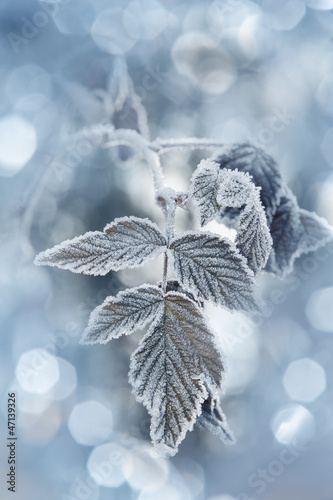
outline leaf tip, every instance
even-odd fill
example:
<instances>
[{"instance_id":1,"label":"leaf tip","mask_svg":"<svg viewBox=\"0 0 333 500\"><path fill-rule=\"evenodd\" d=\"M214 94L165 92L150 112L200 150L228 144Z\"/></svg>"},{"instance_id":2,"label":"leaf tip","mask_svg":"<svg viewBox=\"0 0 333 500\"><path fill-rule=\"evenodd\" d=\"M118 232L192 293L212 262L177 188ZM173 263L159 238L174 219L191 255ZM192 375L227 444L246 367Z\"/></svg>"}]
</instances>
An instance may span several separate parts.
<instances>
[{"instance_id":1,"label":"leaf tip","mask_svg":"<svg viewBox=\"0 0 333 500\"><path fill-rule=\"evenodd\" d=\"M34 261L33 260L34 265L38 266L47 265L52 265L52 264L49 260L48 256L47 251L42 251L36 255Z\"/></svg>"},{"instance_id":2,"label":"leaf tip","mask_svg":"<svg viewBox=\"0 0 333 500\"><path fill-rule=\"evenodd\" d=\"M176 447L172 447L169 445L165 443L160 442L156 442L154 443L153 444L155 449L158 453L161 456L165 458L170 458L177 454L178 450L178 446Z\"/></svg>"}]
</instances>

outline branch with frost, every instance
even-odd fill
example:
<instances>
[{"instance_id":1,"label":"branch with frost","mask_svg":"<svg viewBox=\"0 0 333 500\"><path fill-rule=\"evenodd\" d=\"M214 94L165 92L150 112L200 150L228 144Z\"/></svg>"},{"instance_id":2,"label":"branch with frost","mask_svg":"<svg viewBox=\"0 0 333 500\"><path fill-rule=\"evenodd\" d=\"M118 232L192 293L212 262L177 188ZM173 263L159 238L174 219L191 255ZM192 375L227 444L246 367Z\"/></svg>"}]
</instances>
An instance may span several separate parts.
<instances>
[{"instance_id":1,"label":"branch with frost","mask_svg":"<svg viewBox=\"0 0 333 500\"><path fill-rule=\"evenodd\" d=\"M162 229L152 221L133 216L118 218L106 226L103 231L91 231L38 254L34 264L54 266L77 273L102 276L111 271L139 267L160 255L164 256L161 283L145 284L119 292L117 296L110 296L92 312L81 342L85 344L104 343L148 326L147 331L131 358L129 379L136 399L144 404L151 416L151 438L158 451L166 456L174 455L186 434L197 423L199 428L212 431L226 443L232 443L234 439L219 403L219 395L223 389L225 366L224 359L204 313L205 303L211 302L228 310L250 313L261 311L256 278L261 271L268 271L282 277L291 271L295 259L302 254L315 250L333 239L333 231L324 219L299 207L296 199L284 180L276 162L262 150L248 144L235 145L228 149L221 143L213 140L194 138L150 141L133 127L126 129L109 124L82 130L81 137L94 137L97 145L105 149L130 148L133 154L145 159L153 178L156 202L163 212L166 225ZM193 173L188 191L180 193L166 185L160 157L165 151L184 149L220 149L215 156L201 161ZM192 206L202 227L212 220L236 227L235 242L208 231L189 230L178 234L175 227L175 212L180 207L190 211ZM131 102L126 93L118 95L118 106ZM177 281L167 280L170 267Z\"/></svg>"},{"instance_id":2,"label":"branch with frost","mask_svg":"<svg viewBox=\"0 0 333 500\"><path fill-rule=\"evenodd\" d=\"M204 139L193 137L192 138L180 139L174 139L166 140L158 138L150 144L150 148L154 150L156 153L161 154L165 153L171 150L192 149L190 150L201 149L221 149L225 145L219 141L208 139Z\"/></svg>"}]
</instances>

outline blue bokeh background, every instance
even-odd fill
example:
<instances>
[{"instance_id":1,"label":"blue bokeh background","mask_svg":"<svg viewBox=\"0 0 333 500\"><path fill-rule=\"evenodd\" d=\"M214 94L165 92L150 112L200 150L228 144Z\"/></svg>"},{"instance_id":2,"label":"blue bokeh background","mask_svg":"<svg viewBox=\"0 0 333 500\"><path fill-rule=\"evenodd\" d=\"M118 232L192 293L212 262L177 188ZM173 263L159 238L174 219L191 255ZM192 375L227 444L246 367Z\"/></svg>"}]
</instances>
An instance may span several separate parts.
<instances>
[{"instance_id":1,"label":"blue bokeh background","mask_svg":"<svg viewBox=\"0 0 333 500\"><path fill-rule=\"evenodd\" d=\"M7 489L7 392L17 391L17 500L156 500L281 500L333 500L333 426L333 245L298 260L291 276L284 281L265 275L260 278L262 293L267 303L266 317L258 329L244 316L209 307L207 313L226 354L229 369L222 404L238 443L228 447L213 436L195 429L188 434L175 458L164 460L150 446L148 413L133 398L127 377L129 358L142 334L122 338L105 345L83 346L78 343L91 311L108 296L134 284L160 281L162 261L134 270L93 277L32 265L37 252L87 231L100 230L116 217L134 215L162 222L161 214L154 202L152 179L142 158L133 157L128 150L111 150L94 147L90 133L79 141L75 134L83 128L112 122L118 127L134 126L138 119L129 112L117 114L117 105L132 87L124 77L126 65L136 94L147 111L148 123L139 108L140 130L154 138L208 137L227 144L250 140L274 156L302 208L313 210L333 224L333 0L221 0L210 2L163 0L72 0L43 2L20 0L2 0L0 8L0 245L1 332L0 369L1 499L14 497ZM191 175L200 159L212 153L182 150L165 153L162 162L168 184L176 189L186 190ZM176 228L183 231L191 221L180 212Z\"/></svg>"}]
</instances>

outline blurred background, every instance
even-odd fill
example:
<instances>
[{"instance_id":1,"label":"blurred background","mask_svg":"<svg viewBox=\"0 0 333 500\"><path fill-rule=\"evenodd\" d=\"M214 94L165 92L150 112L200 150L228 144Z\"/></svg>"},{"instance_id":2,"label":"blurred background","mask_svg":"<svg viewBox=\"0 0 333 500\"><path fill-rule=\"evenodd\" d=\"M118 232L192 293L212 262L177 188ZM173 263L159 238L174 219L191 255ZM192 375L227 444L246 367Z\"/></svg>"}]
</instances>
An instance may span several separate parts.
<instances>
[{"instance_id":1,"label":"blurred background","mask_svg":"<svg viewBox=\"0 0 333 500\"><path fill-rule=\"evenodd\" d=\"M187 435L175 457L165 461L150 446L148 413L132 396L127 377L129 358L142 334L121 338L105 345L83 346L78 343L91 311L109 295L141 282L155 283L161 279L162 264L160 260L134 271L123 271L98 278L32 265L37 252L87 231L101 230L116 217L134 215L162 222L160 210L155 206L152 180L145 162L128 148L100 149L104 127L134 128L150 138L208 137L227 144L249 140L273 155L303 208L313 210L333 224L333 0L218 0L211 2L163 0L78 0L50 1L2 0L0 10L0 240L1 333L0 368L1 499L14 498L7 488L7 392L17 392L17 500L168 500L333 500L333 245L297 260L294 272L284 281L264 275L260 278L267 309L259 326L246 317L209 306L207 313L226 354L228 366L222 405L238 443L228 447L213 436L196 428ZM162 157L167 182L175 189L186 190L196 163L213 152L171 151ZM198 224L179 209L177 231Z\"/></svg>"}]
</instances>

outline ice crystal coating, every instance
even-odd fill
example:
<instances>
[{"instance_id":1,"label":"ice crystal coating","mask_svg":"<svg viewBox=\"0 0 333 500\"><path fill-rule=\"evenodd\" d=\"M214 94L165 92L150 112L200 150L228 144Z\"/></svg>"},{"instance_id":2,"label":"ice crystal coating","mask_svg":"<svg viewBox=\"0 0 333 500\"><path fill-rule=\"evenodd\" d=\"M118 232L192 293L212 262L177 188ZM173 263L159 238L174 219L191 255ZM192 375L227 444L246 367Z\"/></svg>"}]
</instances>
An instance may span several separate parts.
<instances>
[{"instance_id":1,"label":"ice crystal coating","mask_svg":"<svg viewBox=\"0 0 333 500\"><path fill-rule=\"evenodd\" d=\"M130 380L136 398L146 406L152 418L151 425L151 437L154 444L161 453L169 457L177 452L178 445L184 438L187 431L192 429L195 422L202 410L202 405L208 396L207 385L212 386L216 389L221 385L223 368L221 356L215 344L214 336L209 330L203 317L195 303L182 294L175 292L168 292L164 298L164 312L158 324L152 326L141 342L138 348L132 355L130 373Z\"/></svg>"},{"instance_id":2,"label":"ice crystal coating","mask_svg":"<svg viewBox=\"0 0 333 500\"><path fill-rule=\"evenodd\" d=\"M210 160L202 160L192 176L190 188L190 195L200 217L200 222L202 226L214 219L219 211L220 207L217 202L217 195L219 184L219 168L218 164Z\"/></svg>"},{"instance_id":3,"label":"ice crystal coating","mask_svg":"<svg viewBox=\"0 0 333 500\"><path fill-rule=\"evenodd\" d=\"M219 176L218 180L219 184L217 195L217 201L221 208L227 207L230 208L240 208L248 202L249 196L252 196L253 190L253 184L249 175L241 172L225 169L219 170Z\"/></svg>"},{"instance_id":4,"label":"ice crystal coating","mask_svg":"<svg viewBox=\"0 0 333 500\"><path fill-rule=\"evenodd\" d=\"M89 344L98 343L105 343L114 338L117 338L124 334L131 334L134 330L143 328L149 322L159 317L162 312L163 294L161 289L155 286L145 284L140 286L122 291L115 297L107 297L104 302L91 313L88 326L85 331L82 338L81 343Z\"/></svg>"},{"instance_id":5,"label":"ice crystal coating","mask_svg":"<svg viewBox=\"0 0 333 500\"><path fill-rule=\"evenodd\" d=\"M329 225L325 219L312 212L303 209L299 209L300 223L299 246L299 251L302 253L307 253L316 250L327 243L333 240L333 228Z\"/></svg>"},{"instance_id":6,"label":"ice crystal coating","mask_svg":"<svg viewBox=\"0 0 333 500\"><path fill-rule=\"evenodd\" d=\"M144 403L151 415L151 438L158 450L166 456L174 455L181 441L196 422L200 428L212 431L226 443L232 443L234 439L220 406L218 397L224 371L222 357L202 314L205 299L232 310L256 311L260 308L254 276L263 268L282 277L291 271L295 259L302 254L315 250L333 240L333 230L326 221L315 214L299 208L295 197L284 181L274 160L260 149L248 144L237 145L213 160L202 160L192 176L189 193L178 193L165 185L158 154L170 148L193 146L192 139L148 142L139 132L147 136L146 116L121 60L114 71L117 75L114 86L110 86L111 100L104 92L103 96L114 125L106 125L95 130L101 143L118 148L117 160L128 158L129 149L144 155L153 174L157 201L165 214L165 236L151 220L131 217L117 219L105 227L103 232L90 232L40 253L35 260L36 265L48 265L92 275L103 275L110 271L136 267L165 252L163 279L157 286L146 284L122 291L115 297L109 297L92 312L81 342L85 344L103 343L151 325L131 359L130 380L136 398ZM202 226L219 215L225 221L231 221L238 231L234 243L213 233L192 231L174 236L175 206L186 208L188 197L192 200ZM177 281L167 281L168 256L173 265ZM199 147L211 145L211 141L193 139ZM99 106L94 106L92 112L101 111Z\"/></svg>"},{"instance_id":7,"label":"ice crystal coating","mask_svg":"<svg viewBox=\"0 0 333 500\"><path fill-rule=\"evenodd\" d=\"M180 282L185 288L206 300L210 300L231 310L252 310L258 308L254 275L247 265L245 259L239 252L233 243L226 238L221 238L215 234L190 231L172 240L170 246L172 251L175 272Z\"/></svg>"},{"instance_id":8,"label":"ice crystal coating","mask_svg":"<svg viewBox=\"0 0 333 500\"><path fill-rule=\"evenodd\" d=\"M230 430L225 416L220 406L217 395L208 389L209 395L202 405L202 414L198 417L197 422L198 427L203 430L207 430L211 432L220 438L224 443L229 444L233 444L235 441L232 431Z\"/></svg>"},{"instance_id":9,"label":"ice crystal coating","mask_svg":"<svg viewBox=\"0 0 333 500\"><path fill-rule=\"evenodd\" d=\"M104 275L111 271L141 266L164 251L166 247L166 239L156 224L147 219L142 219L135 217L124 217L116 220L104 228L104 232L89 232L84 235L62 243L37 255L35 265L48 265L70 270L73 272L94 275Z\"/></svg>"},{"instance_id":10,"label":"ice crystal coating","mask_svg":"<svg viewBox=\"0 0 333 500\"><path fill-rule=\"evenodd\" d=\"M322 218L311 212L299 208L295 197L289 188L285 187L283 196L273 218L270 229L273 240L273 249L265 269L283 278L292 271L293 266L295 259L304 254L318 249L333 239L333 228Z\"/></svg>"},{"instance_id":11,"label":"ice crystal coating","mask_svg":"<svg viewBox=\"0 0 333 500\"><path fill-rule=\"evenodd\" d=\"M261 149L249 144L241 144L231 148L228 152L218 155L212 159L219 164L221 169L225 168L232 170L237 170L240 172L249 173L252 178L256 186L261 186L261 201L266 211L266 215L269 222L278 205L284 183L282 176L276 163L271 156L267 154Z\"/></svg>"},{"instance_id":12,"label":"ice crystal coating","mask_svg":"<svg viewBox=\"0 0 333 500\"><path fill-rule=\"evenodd\" d=\"M250 175L236 170L220 169L216 162L201 162L192 177L191 184L191 194L202 225L215 217L222 210L231 209L234 217L239 219L237 227L238 231L236 239L236 245L242 255L246 257L249 266L255 274L265 266L271 250L272 241L267 224L265 212L260 199L260 188L256 188L251 179Z\"/></svg>"},{"instance_id":13,"label":"ice crystal coating","mask_svg":"<svg viewBox=\"0 0 333 500\"><path fill-rule=\"evenodd\" d=\"M297 253L299 238L299 213L296 199L289 190L287 195L282 196L279 204L274 214L270 229L273 241L273 249L266 267L266 270L273 272L279 276L283 277L292 270L293 262Z\"/></svg>"},{"instance_id":14,"label":"ice crystal coating","mask_svg":"<svg viewBox=\"0 0 333 500\"><path fill-rule=\"evenodd\" d=\"M260 200L258 188L254 188L250 193L248 201L239 219L237 227L237 233L235 241L236 246L247 259L247 263L255 274L265 267L272 248L272 240L268 226L266 216Z\"/></svg>"}]
</instances>

